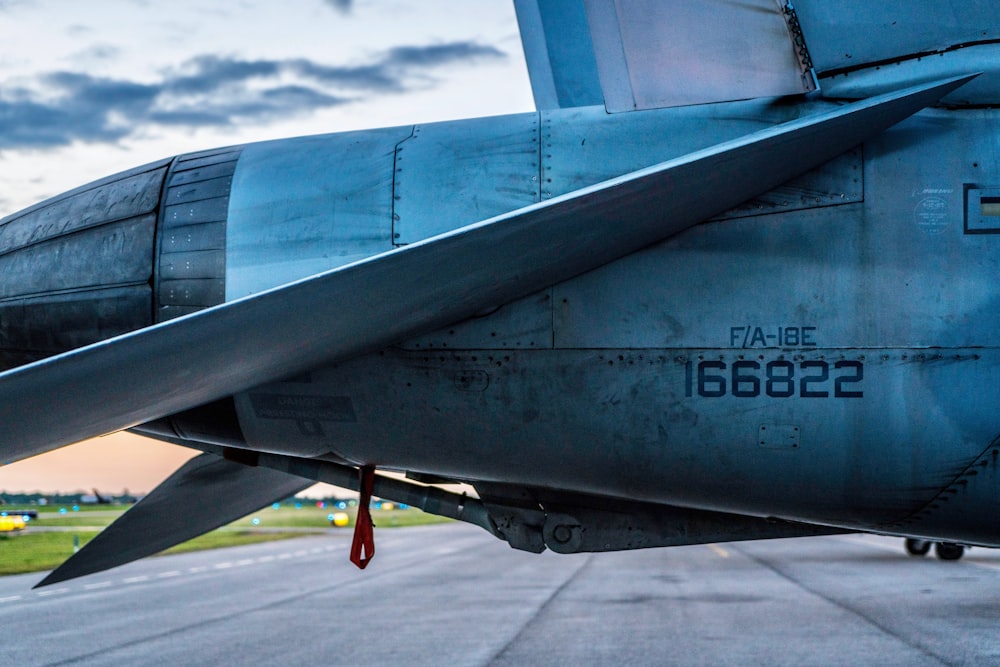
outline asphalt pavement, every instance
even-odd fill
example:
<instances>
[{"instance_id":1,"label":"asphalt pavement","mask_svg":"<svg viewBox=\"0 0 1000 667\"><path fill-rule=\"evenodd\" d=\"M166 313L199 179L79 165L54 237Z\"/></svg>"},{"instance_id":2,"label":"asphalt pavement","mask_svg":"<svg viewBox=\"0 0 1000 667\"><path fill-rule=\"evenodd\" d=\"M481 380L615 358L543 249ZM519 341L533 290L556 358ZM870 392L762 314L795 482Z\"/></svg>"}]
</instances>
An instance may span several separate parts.
<instances>
[{"instance_id":1,"label":"asphalt pavement","mask_svg":"<svg viewBox=\"0 0 1000 667\"><path fill-rule=\"evenodd\" d=\"M905 556L901 540L868 536L844 536L709 545L617 553L565 556L516 552L474 526L448 525L376 530L376 559L362 572L348 562L350 531L219 550L146 559L117 569L38 590L30 589L45 573L0 578L0 665L573 665L1000 665L1000 551L976 549L957 563Z\"/></svg>"}]
</instances>

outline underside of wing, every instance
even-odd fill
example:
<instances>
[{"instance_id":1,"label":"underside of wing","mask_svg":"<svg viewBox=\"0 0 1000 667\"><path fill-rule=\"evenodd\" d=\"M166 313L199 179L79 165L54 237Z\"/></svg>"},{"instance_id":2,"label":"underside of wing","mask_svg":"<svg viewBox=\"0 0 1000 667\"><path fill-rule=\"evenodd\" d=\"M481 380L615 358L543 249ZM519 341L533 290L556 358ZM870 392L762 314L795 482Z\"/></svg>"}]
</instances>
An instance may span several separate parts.
<instances>
[{"instance_id":1,"label":"underside of wing","mask_svg":"<svg viewBox=\"0 0 1000 667\"><path fill-rule=\"evenodd\" d=\"M37 585L44 586L109 569L159 552L222 526L263 507L296 494L312 484L310 480L267 468L251 467L228 461L211 454L203 454L189 461Z\"/></svg>"},{"instance_id":2,"label":"underside of wing","mask_svg":"<svg viewBox=\"0 0 1000 667\"><path fill-rule=\"evenodd\" d=\"M323 365L378 349L513 300L598 267L671 236L828 161L928 105L972 78L965 76L906 89L777 126L724 143L286 285L9 371L0 376L0 461L17 460L90 437L127 428ZM413 285L416 289L400 290L398 285Z\"/></svg>"}]
</instances>

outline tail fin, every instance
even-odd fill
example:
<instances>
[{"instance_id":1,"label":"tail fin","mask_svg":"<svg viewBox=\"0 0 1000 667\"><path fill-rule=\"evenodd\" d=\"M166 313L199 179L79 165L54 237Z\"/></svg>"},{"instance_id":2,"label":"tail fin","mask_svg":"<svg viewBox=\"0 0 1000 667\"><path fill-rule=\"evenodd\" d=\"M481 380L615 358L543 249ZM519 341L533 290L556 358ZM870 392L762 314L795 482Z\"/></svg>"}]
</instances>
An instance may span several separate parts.
<instances>
[{"instance_id":1,"label":"tail fin","mask_svg":"<svg viewBox=\"0 0 1000 667\"><path fill-rule=\"evenodd\" d=\"M803 93L817 89L812 66L795 11L787 0L631 0L627 3L614 0L516 0L515 4L536 103L542 109L604 103L609 113Z\"/></svg>"},{"instance_id":2,"label":"tail fin","mask_svg":"<svg viewBox=\"0 0 1000 667\"><path fill-rule=\"evenodd\" d=\"M515 8L536 106L540 110L598 105L604 103L586 14L582 0L514 0Z\"/></svg>"}]
</instances>

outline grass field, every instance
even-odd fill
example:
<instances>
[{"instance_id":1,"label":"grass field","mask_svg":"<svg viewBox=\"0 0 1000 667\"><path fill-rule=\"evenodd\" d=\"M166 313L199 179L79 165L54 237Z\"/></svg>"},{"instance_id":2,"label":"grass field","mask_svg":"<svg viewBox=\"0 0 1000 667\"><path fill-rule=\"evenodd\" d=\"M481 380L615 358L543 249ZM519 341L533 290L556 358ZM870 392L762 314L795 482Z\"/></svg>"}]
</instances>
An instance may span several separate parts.
<instances>
[{"instance_id":1,"label":"grass field","mask_svg":"<svg viewBox=\"0 0 1000 667\"><path fill-rule=\"evenodd\" d=\"M74 536L80 548L96 535L101 528L111 523L128 508L106 506L81 506L77 512L68 507L66 513L60 513L60 507L35 508L40 514L25 530L10 534L0 534L0 576L52 569L74 553ZM278 508L269 507L242 518L226 526L176 546L163 553L173 553L225 547L302 536L309 528L321 532L331 528L330 514L344 510L350 518L348 526L339 530L352 531L357 508L342 510L317 507L314 503L300 506L282 505ZM444 522L449 520L414 509L372 510L372 518L377 528L399 527ZM44 532L38 529L48 527L81 528L63 532ZM14 508L3 507L3 511L14 512ZM279 530L283 528L292 529L286 533Z\"/></svg>"}]
</instances>

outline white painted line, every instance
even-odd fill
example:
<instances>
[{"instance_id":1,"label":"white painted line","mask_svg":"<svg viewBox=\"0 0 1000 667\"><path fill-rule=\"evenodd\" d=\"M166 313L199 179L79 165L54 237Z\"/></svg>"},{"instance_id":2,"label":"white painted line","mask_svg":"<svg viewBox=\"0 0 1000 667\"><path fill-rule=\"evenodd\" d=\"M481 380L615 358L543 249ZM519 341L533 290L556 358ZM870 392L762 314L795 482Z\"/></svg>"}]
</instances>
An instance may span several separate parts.
<instances>
[{"instance_id":1,"label":"white painted line","mask_svg":"<svg viewBox=\"0 0 1000 667\"><path fill-rule=\"evenodd\" d=\"M195 567L192 567L187 570L188 572L193 574L195 573L199 573L204 572L208 570L208 566L199 566Z\"/></svg>"},{"instance_id":2,"label":"white painted line","mask_svg":"<svg viewBox=\"0 0 1000 667\"><path fill-rule=\"evenodd\" d=\"M110 581L103 581L105 582L94 583L85 585L84 588L86 590L92 590L110 587L113 583Z\"/></svg>"},{"instance_id":3,"label":"white painted line","mask_svg":"<svg viewBox=\"0 0 1000 667\"><path fill-rule=\"evenodd\" d=\"M280 560L288 559L292 557L292 554L288 553L282 553L284 554L280 554L277 558Z\"/></svg>"},{"instance_id":4,"label":"white painted line","mask_svg":"<svg viewBox=\"0 0 1000 667\"><path fill-rule=\"evenodd\" d=\"M161 573L156 576L159 578L169 578L179 576L182 574L180 571L175 570L173 571L169 571Z\"/></svg>"},{"instance_id":5,"label":"white painted line","mask_svg":"<svg viewBox=\"0 0 1000 667\"><path fill-rule=\"evenodd\" d=\"M236 562L234 566L245 566L250 565L254 563L254 559L243 559L241 560Z\"/></svg>"},{"instance_id":6,"label":"white painted line","mask_svg":"<svg viewBox=\"0 0 1000 667\"><path fill-rule=\"evenodd\" d=\"M15 596L11 596L0 598L0 603L4 603L9 602L20 600L22 599L22 595L13 595Z\"/></svg>"},{"instance_id":7,"label":"white painted line","mask_svg":"<svg viewBox=\"0 0 1000 667\"><path fill-rule=\"evenodd\" d=\"M40 597L45 597L55 595L63 594L68 592L72 589L66 588L59 589L42 591L37 592L36 595Z\"/></svg>"},{"instance_id":8,"label":"white painted line","mask_svg":"<svg viewBox=\"0 0 1000 667\"><path fill-rule=\"evenodd\" d=\"M137 583L147 581L150 577L143 575L137 576L124 579L124 583L129 584Z\"/></svg>"},{"instance_id":9,"label":"white painted line","mask_svg":"<svg viewBox=\"0 0 1000 667\"><path fill-rule=\"evenodd\" d=\"M293 556L300 557L307 555L308 551L306 550L299 550L295 552L294 551Z\"/></svg>"},{"instance_id":10,"label":"white painted line","mask_svg":"<svg viewBox=\"0 0 1000 667\"><path fill-rule=\"evenodd\" d=\"M310 553L321 553L323 550L323 548L319 547L315 548L310 549Z\"/></svg>"},{"instance_id":11,"label":"white painted line","mask_svg":"<svg viewBox=\"0 0 1000 667\"><path fill-rule=\"evenodd\" d=\"M233 567L233 564L230 562L222 562L224 563L219 563L214 565L214 569L227 569Z\"/></svg>"},{"instance_id":12,"label":"white painted line","mask_svg":"<svg viewBox=\"0 0 1000 667\"><path fill-rule=\"evenodd\" d=\"M264 556L259 558L258 557L258 562L263 563L270 562L275 560L275 556Z\"/></svg>"}]
</instances>

